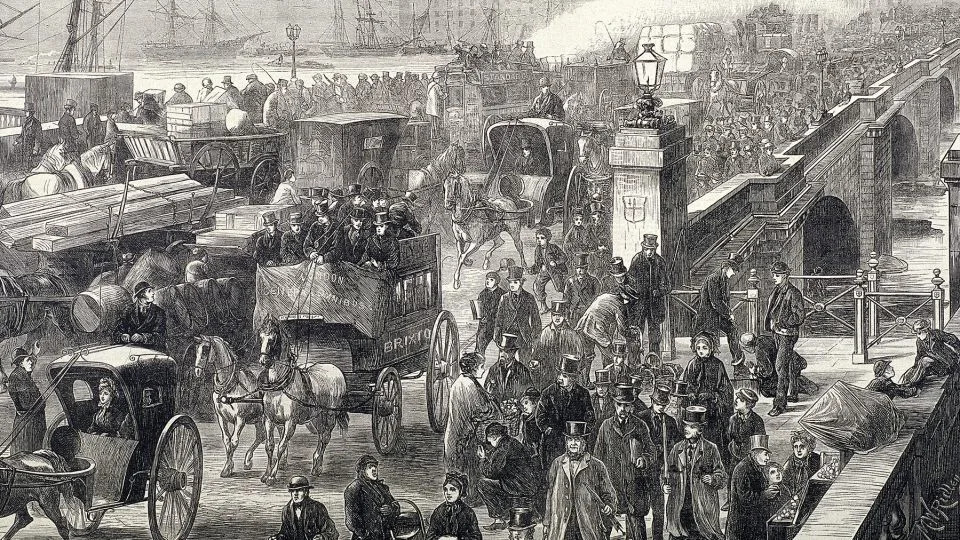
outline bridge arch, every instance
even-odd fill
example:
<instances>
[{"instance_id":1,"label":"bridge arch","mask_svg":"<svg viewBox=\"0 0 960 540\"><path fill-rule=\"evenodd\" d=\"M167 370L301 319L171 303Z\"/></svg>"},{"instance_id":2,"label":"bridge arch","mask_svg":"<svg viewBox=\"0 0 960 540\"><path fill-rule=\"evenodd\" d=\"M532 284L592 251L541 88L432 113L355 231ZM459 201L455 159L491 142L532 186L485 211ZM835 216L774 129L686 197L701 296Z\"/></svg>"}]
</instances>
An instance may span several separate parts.
<instances>
[{"instance_id":1,"label":"bridge arch","mask_svg":"<svg viewBox=\"0 0 960 540\"><path fill-rule=\"evenodd\" d=\"M859 267L860 257L860 244L858 227L847 205L839 198L832 196L825 196L820 198L808 212L803 225L803 261L804 273L811 274L819 267L825 275L851 274Z\"/></svg>"},{"instance_id":2,"label":"bridge arch","mask_svg":"<svg viewBox=\"0 0 960 540\"><path fill-rule=\"evenodd\" d=\"M920 159L919 146L916 130L912 122L905 116L898 114L890 122L891 136L892 175L894 184L899 181L914 180L919 176L919 163Z\"/></svg>"},{"instance_id":3,"label":"bridge arch","mask_svg":"<svg viewBox=\"0 0 960 540\"><path fill-rule=\"evenodd\" d=\"M957 116L957 111L956 98L952 83L948 77L941 77L939 80L940 94L940 115L941 125L949 124L954 122Z\"/></svg>"}]
</instances>

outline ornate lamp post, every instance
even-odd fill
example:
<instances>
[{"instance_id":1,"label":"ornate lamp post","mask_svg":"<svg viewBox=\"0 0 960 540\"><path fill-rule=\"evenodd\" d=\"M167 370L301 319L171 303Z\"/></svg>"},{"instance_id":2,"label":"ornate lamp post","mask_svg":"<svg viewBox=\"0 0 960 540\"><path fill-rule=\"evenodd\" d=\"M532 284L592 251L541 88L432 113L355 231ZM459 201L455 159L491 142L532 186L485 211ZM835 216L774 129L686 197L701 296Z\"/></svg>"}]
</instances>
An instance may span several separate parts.
<instances>
[{"instance_id":1,"label":"ornate lamp post","mask_svg":"<svg viewBox=\"0 0 960 540\"><path fill-rule=\"evenodd\" d=\"M905 36L906 32L903 26L897 26L896 31L898 44L897 59L898 57L897 72L903 71L903 52L904 48Z\"/></svg>"},{"instance_id":2,"label":"ornate lamp post","mask_svg":"<svg viewBox=\"0 0 960 540\"><path fill-rule=\"evenodd\" d=\"M819 94L820 114L819 123L822 123L829 115L824 94L826 72L826 68L828 64L828 51L824 48L822 48L816 52L816 59L820 69L820 83Z\"/></svg>"},{"instance_id":3,"label":"ornate lamp post","mask_svg":"<svg viewBox=\"0 0 960 540\"><path fill-rule=\"evenodd\" d=\"M660 129L664 120L658 108L662 105L663 101L652 94L661 86L666 62L666 58L653 50L654 44L648 43L642 45L643 51L635 58L633 62L638 84L641 94L636 103L636 118L630 120L631 127Z\"/></svg>"},{"instance_id":4,"label":"ornate lamp post","mask_svg":"<svg viewBox=\"0 0 960 540\"><path fill-rule=\"evenodd\" d=\"M947 45L946 33L946 29L947 21L944 17L940 19L941 31L941 42L944 47Z\"/></svg>"},{"instance_id":5,"label":"ornate lamp post","mask_svg":"<svg viewBox=\"0 0 960 540\"><path fill-rule=\"evenodd\" d=\"M296 42L300 35L301 29L300 25L289 24L286 28L286 34L288 38L292 43L292 57L291 78L296 78Z\"/></svg>"}]
</instances>

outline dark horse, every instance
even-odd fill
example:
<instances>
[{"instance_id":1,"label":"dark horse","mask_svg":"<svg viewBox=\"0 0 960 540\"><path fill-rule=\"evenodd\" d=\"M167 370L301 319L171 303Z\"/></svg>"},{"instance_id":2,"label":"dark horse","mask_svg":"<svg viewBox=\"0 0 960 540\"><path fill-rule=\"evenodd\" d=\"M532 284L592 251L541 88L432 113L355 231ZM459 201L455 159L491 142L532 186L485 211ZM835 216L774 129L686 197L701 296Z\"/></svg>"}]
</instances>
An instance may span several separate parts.
<instances>
[{"instance_id":1,"label":"dark horse","mask_svg":"<svg viewBox=\"0 0 960 540\"><path fill-rule=\"evenodd\" d=\"M488 201L479 199L471 190L468 182L464 176L464 151L462 147L456 146L446 150L454 153L456 166L451 168L450 172L443 181L444 193L444 207L453 212L452 219L453 233L457 245L458 259L452 285L456 290L461 286L460 276L462 268L465 264L469 265L469 256L486 243L492 241L493 245L484 256L483 270L489 269L491 257L496 249L505 243L500 234L506 232L512 237L523 267L527 266L520 236L523 214L507 214L519 210L515 201L505 198Z\"/></svg>"}]
</instances>

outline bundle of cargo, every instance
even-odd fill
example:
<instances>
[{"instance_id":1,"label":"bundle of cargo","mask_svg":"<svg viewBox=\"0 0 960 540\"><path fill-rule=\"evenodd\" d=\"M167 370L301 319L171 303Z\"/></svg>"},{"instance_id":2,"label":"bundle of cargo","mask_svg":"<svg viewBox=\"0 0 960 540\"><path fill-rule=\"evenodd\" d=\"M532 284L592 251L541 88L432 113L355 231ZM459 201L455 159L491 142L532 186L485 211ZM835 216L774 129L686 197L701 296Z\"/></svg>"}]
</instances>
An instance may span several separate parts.
<instances>
[{"instance_id":1,"label":"bundle of cargo","mask_svg":"<svg viewBox=\"0 0 960 540\"><path fill-rule=\"evenodd\" d=\"M116 184L84 189L11 203L0 207L0 243L18 249L51 252L108 241L121 222L120 235L128 235L194 223L204 217L204 212L209 204L212 212L235 207L246 202L245 198L235 196L232 190L216 190L204 186L182 174L132 181L124 198L124 184ZM120 222L121 206L123 206L123 218Z\"/></svg>"},{"instance_id":2,"label":"bundle of cargo","mask_svg":"<svg viewBox=\"0 0 960 540\"><path fill-rule=\"evenodd\" d=\"M227 133L226 117L228 112L226 103L208 102L174 105L169 106L166 113L168 134L172 137L181 138L190 138L213 137L221 136Z\"/></svg>"},{"instance_id":3,"label":"bundle of cargo","mask_svg":"<svg viewBox=\"0 0 960 540\"><path fill-rule=\"evenodd\" d=\"M264 216L268 213L273 213L281 223L287 222L291 213L301 211L300 207L293 205L243 205L216 213L214 230L201 233L196 236L196 244L205 247L247 250L251 248L257 236L265 227Z\"/></svg>"},{"instance_id":4,"label":"bundle of cargo","mask_svg":"<svg viewBox=\"0 0 960 540\"><path fill-rule=\"evenodd\" d=\"M667 59L664 69L665 73L680 72L703 71L709 70L723 51L723 32L720 24L702 22L693 24L648 26L641 28L639 44L653 43L655 50Z\"/></svg>"}]
</instances>

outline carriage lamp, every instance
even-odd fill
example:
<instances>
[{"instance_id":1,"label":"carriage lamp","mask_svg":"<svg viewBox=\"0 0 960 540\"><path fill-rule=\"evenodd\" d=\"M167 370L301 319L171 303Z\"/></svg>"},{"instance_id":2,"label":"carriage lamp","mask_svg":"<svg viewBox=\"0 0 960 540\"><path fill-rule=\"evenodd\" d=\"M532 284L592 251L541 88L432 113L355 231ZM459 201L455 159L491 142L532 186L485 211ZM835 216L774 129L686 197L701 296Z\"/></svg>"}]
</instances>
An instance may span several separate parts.
<instances>
[{"instance_id":1,"label":"carriage lamp","mask_svg":"<svg viewBox=\"0 0 960 540\"><path fill-rule=\"evenodd\" d=\"M631 127L660 128L663 121L662 114L658 109L664 102L653 95L662 83L665 66L667 59L653 50L654 43L647 43L642 45L643 51L634 59L633 63L637 79L637 84L641 92L636 104L636 118L632 118L628 123Z\"/></svg>"},{"instance_id":2,"label":"carriage lamp","mask_svg":"<svg viewBox=\"0 0 960 540\"><path fill-rule=\"evenodd\" d=\"M288 38L292 43L292 57L291 78L296 78L296 42L300 36L301 28L299 25L292 24L288 24L286 28L286 34Z\"/></svg>"}]
</instances>

